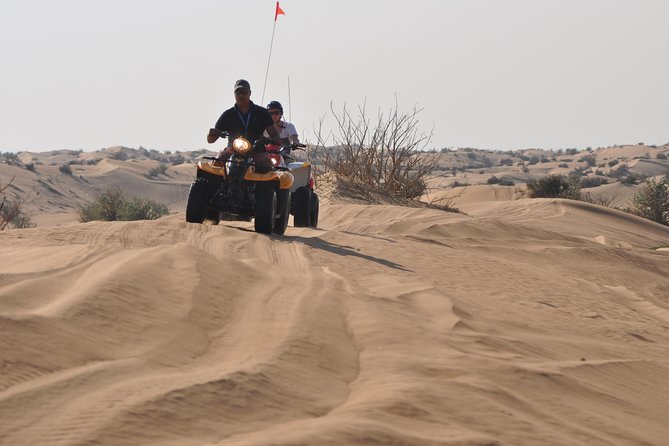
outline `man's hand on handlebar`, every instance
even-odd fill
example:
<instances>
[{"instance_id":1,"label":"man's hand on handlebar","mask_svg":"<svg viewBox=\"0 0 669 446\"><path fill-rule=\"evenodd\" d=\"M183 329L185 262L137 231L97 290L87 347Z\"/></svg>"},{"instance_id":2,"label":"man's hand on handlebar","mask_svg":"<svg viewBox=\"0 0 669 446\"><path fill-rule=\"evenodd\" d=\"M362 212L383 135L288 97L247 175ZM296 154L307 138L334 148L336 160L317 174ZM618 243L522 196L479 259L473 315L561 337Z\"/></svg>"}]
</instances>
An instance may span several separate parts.
<instances>
[{"instance_id":1,"label":"man's hand on handlebar","mask_svg":"<svg viewBox=\"0 0 669 446\"><path fill-rule=\"evenodd\" d=\"M220 137L227 137L227 132L219 130L215 128L210 128L207 138L208 143L214 143Z\"/></svg>"}]
</instances>

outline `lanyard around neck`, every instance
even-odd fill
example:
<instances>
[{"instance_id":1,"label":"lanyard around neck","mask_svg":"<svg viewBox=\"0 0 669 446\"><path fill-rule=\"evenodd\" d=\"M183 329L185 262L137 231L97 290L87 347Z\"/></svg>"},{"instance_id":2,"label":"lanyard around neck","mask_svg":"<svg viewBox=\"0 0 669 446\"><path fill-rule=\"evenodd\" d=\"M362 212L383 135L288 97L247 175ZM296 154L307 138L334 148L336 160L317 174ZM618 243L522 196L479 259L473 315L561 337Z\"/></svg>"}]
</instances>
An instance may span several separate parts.
<instances>
[{"instance_id":1,"label":"lanyard around neck","mask_svg":"<svg viewBox=\"0 0 669 446\"><path fill-rule=\"evenodd\" d=\"M245 133L249 132L248 131L248 128L250 124L251 114L251 110L250 108L247 115L246 120L245 120L242 114L238 108L234 109L236 110L238 116L244 127Z\"/></svg>"}]
</instances>

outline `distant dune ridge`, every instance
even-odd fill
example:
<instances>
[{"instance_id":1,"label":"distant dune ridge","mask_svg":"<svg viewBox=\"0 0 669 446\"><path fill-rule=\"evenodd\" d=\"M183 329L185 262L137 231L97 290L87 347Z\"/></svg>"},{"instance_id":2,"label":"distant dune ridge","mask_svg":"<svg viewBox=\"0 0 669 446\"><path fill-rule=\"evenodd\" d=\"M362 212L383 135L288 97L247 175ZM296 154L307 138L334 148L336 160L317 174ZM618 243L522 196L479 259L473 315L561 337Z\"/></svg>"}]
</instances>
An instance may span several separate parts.
<instances>
[{"instance_id":1,"label":"distant dune ridge","mask_svg":"<svg viewBox=\"0 0 669 446\"><path fill-rule=\"evenodd\" d=\"M526 166L495 166L434 178L426 200L453 195L460 214L423 206L409 207L354 193L331 181L322 181L323 202L318 229L289 227L282 238L256 234L247 222L222 222L217 226L184 223L183 206L195 166L187 162L171 166L157 178L146 175L149 169L167 160L104 158L94 164L72 164L73 175L58 175L59 166L75 159L95 159L96 153L70 154L20 154L23 164L43 158L35 173L17 165L0 164L3 184L11 173L21 194L39 184L39 196L28 205L37 228L0 231L0 445L340 445L344 444L461 445L662 445L669 437L669 250L669 228L620 211L579 201L523 198L523 185L503 186L485 184L490 175L523 177L558 171L565 161L571 170L586 163L571 155ZM122 185L127 192L167 203L174 214L156 221L76 223L76 205L105 185ZM656 161L669 147L626 147L597 150L596 165L616 160L632 169ZM478 152L474 155L446 154L443 167L449 170L461 160L497 156ZM448 185L456 180L471 186L453 189ZM616 182L602 187L636 188Z\"/></svg>"}]
</instances>

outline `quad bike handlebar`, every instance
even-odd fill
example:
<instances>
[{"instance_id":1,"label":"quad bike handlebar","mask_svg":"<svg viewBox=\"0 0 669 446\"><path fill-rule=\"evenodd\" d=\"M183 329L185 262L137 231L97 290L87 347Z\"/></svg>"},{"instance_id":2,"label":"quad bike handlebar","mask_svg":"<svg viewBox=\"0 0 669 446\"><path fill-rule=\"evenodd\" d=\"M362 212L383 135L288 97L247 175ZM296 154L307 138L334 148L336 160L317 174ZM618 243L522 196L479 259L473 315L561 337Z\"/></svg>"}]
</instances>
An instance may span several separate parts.
<instances>
[{"instance_id":1,"label":"quad bike handlebar","mask_svg":"<svg viewBox=\"0 0 669 446\"><path fill-rule=\"evenodd\" d=\"M264 147L264 151L278 154L284 157L289 157L291 150L304 150L307 146L301 143L295 143L277 144L269 138L262 137L252 143L253 147L259 146ZM229 132L219 130L215 128L211 128L208 134L223 138L229 137ZM203 156L202 159L220 162L224 160L220 157L210 156ZM257 164L252 158L246 158L241 164L249 166ZM291 169L277 165L271 166L276 170L287 171ZM273 149L268 147L273 146Z\"/></svg>"},{"instance_id":2,"label":"quad bike handlebar","mask_svg":"<svg viewBox=\"0 0 669 446\"><path fill-rule=\"evenodd\" d=\"M222 131L215 128L210 128L209 132L209 136L210 135L216 136L222 138L227 138L229 135L230 134L226 131Z\"/></svg>"}]
</instances>

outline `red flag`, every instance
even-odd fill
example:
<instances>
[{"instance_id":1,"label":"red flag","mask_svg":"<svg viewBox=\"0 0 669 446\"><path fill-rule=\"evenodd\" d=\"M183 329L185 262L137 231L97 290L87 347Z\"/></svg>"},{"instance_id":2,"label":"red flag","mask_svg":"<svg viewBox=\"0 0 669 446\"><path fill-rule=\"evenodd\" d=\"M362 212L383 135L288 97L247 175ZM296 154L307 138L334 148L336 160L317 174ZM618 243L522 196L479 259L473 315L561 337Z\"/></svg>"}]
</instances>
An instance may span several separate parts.
<instances>
[{"instance_id":1,"label":"red flag","mask_svg":"<svg viewBox=\"0 0 669 446\"><path fill-rule=\"evenodd\" d=\"M276 4L275 19L275 23L279 15L285 15L285 13L281 8L279 4L279 1L277 1Z\"/></svg>"}]
</instances>

